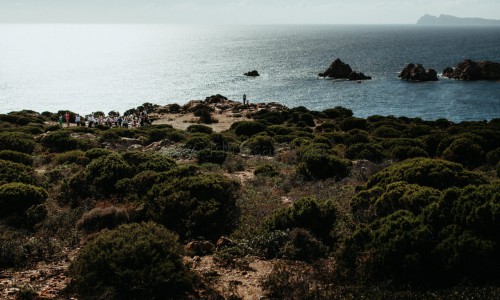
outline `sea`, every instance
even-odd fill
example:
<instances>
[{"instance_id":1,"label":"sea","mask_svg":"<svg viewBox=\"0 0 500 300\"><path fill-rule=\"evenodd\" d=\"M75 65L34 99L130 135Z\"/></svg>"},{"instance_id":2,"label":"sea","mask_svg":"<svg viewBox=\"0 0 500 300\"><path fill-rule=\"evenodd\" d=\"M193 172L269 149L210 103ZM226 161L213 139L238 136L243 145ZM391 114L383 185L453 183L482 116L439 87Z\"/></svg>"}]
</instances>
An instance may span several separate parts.
<instances>
[{"instance_id":1,"label":"sea","mask_svg":"<svg viewBox=\"0 0 500 300\"><path fill-rule=\"evenodd\" d=\"M340 105L353 110L355 116L387 115L417 117L427 120L446 118L456 122L500 118L500 82L464 82L442 78L437 82L415 83L398 80L398 73L409 63L419 63L440 73L445 67L454 66L465 59L500 61L500 27L444 27L408 25L257 25L222 26L214 25L65 24L1 24L0 29L0 113L27 109L39 112L65 110L86 114L95 111L124 111L147 102L162 105L173 103L182 104L216 94L221 94L233 100L240 101L245 93L250 102L277 102L290 107L303 106L312 110L321 110ZM339 80L319 79L317 74L324 71L337 57L356 70L374 78L360 83ZM260 73L261 77L249 78L242 74L255 69Z\"/></svg>"}]
</instances>

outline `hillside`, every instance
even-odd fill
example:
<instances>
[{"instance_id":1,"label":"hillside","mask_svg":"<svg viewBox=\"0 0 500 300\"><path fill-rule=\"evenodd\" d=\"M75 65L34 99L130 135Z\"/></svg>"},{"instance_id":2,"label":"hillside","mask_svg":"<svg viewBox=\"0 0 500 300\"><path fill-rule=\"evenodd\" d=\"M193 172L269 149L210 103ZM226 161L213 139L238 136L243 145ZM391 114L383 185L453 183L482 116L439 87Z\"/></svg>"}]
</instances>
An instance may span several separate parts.
<instances>
[{"instance_id":1,"label":"hillside","mask_svg":"<svg viewBox=\"0 0 500 300\"><path fill-rule=\"evenodd\" d=\"M341 106L316 112L303 107L290 108L274 103L259 103L247 105L216 95L184 105L171 104L163 106L146 103L124 114L147 117L153 123L143 122L143 126L125 127L104 122L91 127L73 124L75 112L70 112L70 126L57 124L58 116L64 112L36 112L27 110L0 115L0 299L430 299L500 298L500 216L500 120L455 123L444 119L430 121L414 118L375 115L367 118L355 118L351 110Z\"/></svg>"}]
</instances>

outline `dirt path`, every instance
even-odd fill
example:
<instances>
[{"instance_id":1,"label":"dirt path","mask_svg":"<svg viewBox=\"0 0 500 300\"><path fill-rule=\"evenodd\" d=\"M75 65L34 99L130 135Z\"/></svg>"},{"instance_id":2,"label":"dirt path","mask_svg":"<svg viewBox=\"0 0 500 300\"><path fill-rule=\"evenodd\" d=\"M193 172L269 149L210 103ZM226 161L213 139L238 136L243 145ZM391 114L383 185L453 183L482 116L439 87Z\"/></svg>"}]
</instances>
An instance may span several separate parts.
<instances>
[{"instance_id":1,"label":"dirt path","mask_svg":"<svg viewBox=\"0 0 500 300\"><path fill-rule=\"evenodd\" d=\"M238 298L248 300L263 299L265 296L260 283L262 279L270 273L275 261L268 261L253 257L243 258L241 262L244 267L221 267L214 262L214 256L206 256L204 257L197 257L193 258L193 269L205 278L211 282L211 286L226 298Z\"/></svg>"}]
</instances>

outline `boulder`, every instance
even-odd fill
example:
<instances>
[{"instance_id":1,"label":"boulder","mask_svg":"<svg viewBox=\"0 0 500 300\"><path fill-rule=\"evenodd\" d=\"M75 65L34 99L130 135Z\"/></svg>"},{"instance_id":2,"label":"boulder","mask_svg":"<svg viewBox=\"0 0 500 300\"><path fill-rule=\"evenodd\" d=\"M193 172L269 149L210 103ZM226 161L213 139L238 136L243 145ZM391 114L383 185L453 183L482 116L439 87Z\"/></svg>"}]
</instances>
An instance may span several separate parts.
<instances>
[{"instance_id":1,"label":"boulder","mask_svg":"<svg viewBox=\"0 0 500 300\"><path fill-rule=\"evenodd\" d=\"M214 253L215 247L211 242L207 241L192 241L185 246L185 250L188 255L192 257L195 256L200 256L209 255Z\"/></svg>"},{"instance_id":2,"label":"boulder","mask_svg":"<svg viewBox=\"0 0 500 300\"><path fill-rule=\"evenodd\" d=\"M216 244L216 249L219 250L226 248L231 247L236 245L233 241L228 238L223 236L224 237L219 238Z\"/></svg>"},{"instance_id":3,"label":"boulder","mask_svg":"<svg viewBox=\"0 0 500 300\"><path fill-rule=\"evenodd\" d=\"M256 77L260 76L260 75L257 70L253 70L253 71L248 72L243 75L251 77Z\"/></svg>"},{"instance_id":4,"label":"boulder","mask_svg":"<svg viewBox=\"0 0 500 300\"><path fill-rule=\"evenodd\" d=\"M467 59L460 63L453 69L449 67L443 70L443 76L453 79L469 81L480 80L500 80L500 63L489 61L485 61L475 62L471 60Z\"/></svg>"},{"instance_id":5,"label":"boulder","mask_svg":"<svg viewBox=\"0 0 500 300\"><path fill-rule=\"evenodd\" d=\"M367 76L361 72L357 72L354 71L348 76L348 80L352 81L367 80L371 80L372 78L371 76Z\"/></svg>"},{"instance_id":6,"label":"boulder","mask_svg":"<svg viewBox=\"0 0 500 300\"><path fill-rule=\"evenodd\" d=\"M318 74L319 77L326 77L338 79L344 79L349 77L349 76L353 71L349 65L342 62L338 57L330 66L325 72Z\"/></svg>"},{"instance_id":7,"label":"boulder","mask_svg":"<svg viewBox=\"0 0 500 300\"><path fill-rule=\"evenodd\" d=\"M426 70L421 64L416 64L410 63L403 69L399 75L399 78L404 79L402 80L417 82L436 81L438 80L437 73L434 69L430 69Z\"/></svg>"}]
</instances>

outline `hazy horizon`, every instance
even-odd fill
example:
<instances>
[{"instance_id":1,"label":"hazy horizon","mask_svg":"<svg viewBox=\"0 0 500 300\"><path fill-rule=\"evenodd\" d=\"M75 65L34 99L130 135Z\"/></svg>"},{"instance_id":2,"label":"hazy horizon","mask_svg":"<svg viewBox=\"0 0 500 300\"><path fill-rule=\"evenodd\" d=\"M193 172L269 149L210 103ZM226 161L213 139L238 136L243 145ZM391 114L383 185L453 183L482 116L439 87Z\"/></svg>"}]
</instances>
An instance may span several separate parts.
<instances>
[{"instance_id":1,"label":"hazy horizon","mask_svg":"<svg viewBox=\"0 0 500 300\"><path fill-rule=\"evenodd\" d=\"M334 0L275 0L271 1L257 0L240 0L236 1L224 0L102 0L46 0L42 1L38 0L0 0L0 23L154 23L187 24L415 24L418 19L425 14L435 15L446 14L461 17L476 17L490 19L499 19L500 1L494 0L445 0L437 2L430 0L379 0L375 1L361 0L342 1Z\"/></svg>"}]
</instances>

